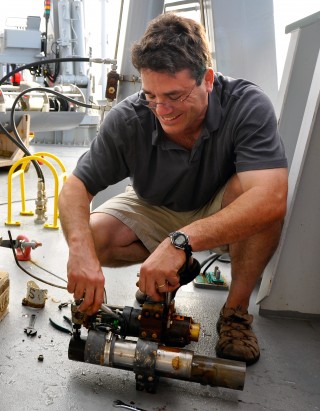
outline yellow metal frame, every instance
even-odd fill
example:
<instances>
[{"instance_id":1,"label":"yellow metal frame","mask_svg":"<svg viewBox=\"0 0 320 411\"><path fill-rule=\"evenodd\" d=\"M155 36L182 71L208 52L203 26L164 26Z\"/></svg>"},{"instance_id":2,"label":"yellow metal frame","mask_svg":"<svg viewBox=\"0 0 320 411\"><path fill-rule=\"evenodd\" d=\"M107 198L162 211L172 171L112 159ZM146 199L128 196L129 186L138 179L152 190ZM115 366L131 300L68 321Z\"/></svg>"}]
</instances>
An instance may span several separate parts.
<instances>
[{"instance_id":1,"label":"yellow metal frame","mask_svg":"<svg viewBox=\"0 0 320 411\"><path fill-rule=\"evenodd\" d=\"M66 169L60 159L51 153L43 152L38 152L33 155L24 157L15 162L10 169L8 176L8 218L5 224L8 225L13 225L20 226L20 221L12 221L12 179L20 175L20 184L22 208L20 215L34 215L34 211L27 211L26 208L25 185L24 173L29 162L33 160L42 162L49 167L53 174L55 184L54 185L54 201L53 224L44 224L44 228L52 228L56 229L59 228L58 221L58 206L59 184L59 179L64 183L67 177ZM56 161L59 165L62 171L60 177L53 165L43 157L48 157ZM17 171L14 170L21 164L21 169Z\"/></svg>"}]
</instances>

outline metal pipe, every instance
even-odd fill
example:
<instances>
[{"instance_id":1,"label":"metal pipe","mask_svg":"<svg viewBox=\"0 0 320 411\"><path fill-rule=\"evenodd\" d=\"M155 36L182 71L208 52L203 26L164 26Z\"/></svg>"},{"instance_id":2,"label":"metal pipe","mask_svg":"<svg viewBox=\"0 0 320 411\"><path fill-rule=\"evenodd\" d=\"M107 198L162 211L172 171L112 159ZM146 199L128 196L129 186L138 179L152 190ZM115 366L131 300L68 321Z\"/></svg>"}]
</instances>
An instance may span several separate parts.
<instances>
[{"instance_id":1,"label":"metal pipe","mask_svg":"<svg viewBox=\"0 0 320 411\"><path fill-rule=\"evenodd\" d=\"M123 15L123 10L124 0L121 0L119 15L118 27L117 31L116 42L114 55L114 59L117 60L118 58L119 38L120 39L121 26Z\"/></svg>"},{"instance_id":2,"label":"metal pipe","mask_svg":"<svg viewBox=\"0 0 320 411\"><path fill-rule=\"evenodd\" d=\"M84 19L83 3L79 0L73 0L70 11L71 15L71 20L70 20L72 32L73 39L73 48L72 55L76 55L84 58L86 54L85 49ZM86 76L87 72L86 63L77 61L74 64L74 72L77 77Z\"/></svg>"},{"instance_id":3,"label":"metal pipe","mask_svg":"<svg viewBox=\"0 0 320 411\"><path fill-rule=\"evenodd\" d=\"M68 0L60 0L58 3L58 22L59 36L57 36L58 42L60 49L60 57L67 57L73 55L72 50L71 25L70 26L71 18L70 4ZM73 62L69 61L61 65L60 75L62 77L74 74L73 66Z\"/></svg>"},{"instance_id":4,"label":"metal pipe","mask_svg":"<svg viewBox=\"0 0 320 411\"><path fill-rule=\"evenodd\" d=\"M106 22L107 18L107 13L106 4L107 0L101 0L100 19L100 24L101 30L100 34L101 48L101 55L104 59L107 55L107 47L108 41L107 26ZM102 100L105 98L104 94L105 94L107 79L107 69L106 65L102 65L100 73L101 73L101 95L100 99Z\"/></svg>"},{"instance_id":5,"label":"metal pipe","mask_svg":"<svg viewBox=\"0 0 320 411\"><path fill-rule=\"evenodd\" d=\"M85 343L83 339L79 338L72 338L70 342L68 355L70 360L82 361L94 364L122 369L131 370L135 372L138 379L144 373L158 377L164 377L200 383L201 385L218 386L238 390L243 390L246 370L246 364L241 362L207 357L193 354L193 351L170 347L160 345L154 342L140 339L133 341L120 339L114 334L90 330Z\"/></svg>"}]
</instances>

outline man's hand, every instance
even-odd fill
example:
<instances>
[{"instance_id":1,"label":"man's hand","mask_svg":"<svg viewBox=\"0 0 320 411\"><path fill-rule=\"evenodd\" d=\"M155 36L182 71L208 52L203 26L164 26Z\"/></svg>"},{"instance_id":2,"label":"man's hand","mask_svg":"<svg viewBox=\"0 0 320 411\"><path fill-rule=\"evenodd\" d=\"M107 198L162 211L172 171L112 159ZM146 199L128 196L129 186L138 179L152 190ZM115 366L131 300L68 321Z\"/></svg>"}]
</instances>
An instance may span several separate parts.
<instances>
[{"instance_id":1,"label":"man's hand","mask_svg":"<svg viewBox=\"0 0 320 411\"><path fill-rule=\"evenodd\" d=\"M89 225L90 211L90 204L92 200L92 196L86 189L82 181L74 175L70 175L62 188L59 197L59 207L60 219L64 234L69 247L69 258L67 267L68 277L68 292L73 293L75 300L84 299L79 307L79 311L86 312L89 316L99 310L104 300L104 276L96 254L92 233Z\"/></svg>"},{"instance_id":2,"label":"man's hand","mask_svg":"<svg viewBox=\"0 0 320 411\"><path fill-rule=\"evenodd\" d=\"M68 283L67 288L69 292L73 294L75 300L84 299L78 308L80 312L84 312L89 315L91 315L98 311L104 301L104 287L105 279L100 265L98 260L89 256L80 249L80 253L74 254L70 251L68 265L67 264L68 274Z\"/></svg>"},{"instance_id":3,"label":"man's hand","mask_svg":"<svg viewBox=\"0 0 320 411\"><path fill-rule=\"evenodd\" d=\"M164 293L171 292L177 289L180 285L180 280L178 272L185 262L186 258L185 251L177 249L173 246L168 238L163 241L141 266L139 282L139 289L150 297L154 301L162 301L164 298Z\"/></svg>"}]
</instances>

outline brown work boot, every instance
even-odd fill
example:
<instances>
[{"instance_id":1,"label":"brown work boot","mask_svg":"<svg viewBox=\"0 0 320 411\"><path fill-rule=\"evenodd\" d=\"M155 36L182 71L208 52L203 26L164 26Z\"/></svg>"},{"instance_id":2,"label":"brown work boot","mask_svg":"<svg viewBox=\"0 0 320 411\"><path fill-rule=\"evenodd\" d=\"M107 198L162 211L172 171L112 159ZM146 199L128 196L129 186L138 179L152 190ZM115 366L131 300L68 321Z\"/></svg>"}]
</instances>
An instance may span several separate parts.
<instances>
[{"instance_id":1,"label":"brown work boot","mask_svg":"<svg viewBox=\"0 0 320 411\"><path fill-rule=\"evenodd\" d=\"M247 312L243 313L237 309L227 308L224 306L221 311L217 324L217 328L219 339L216 345L216 355L221 358L246 362L248 366L258 361L260 354L257 338L252 330L251 325L254 317Z\"/></svg>"}]
</instances>

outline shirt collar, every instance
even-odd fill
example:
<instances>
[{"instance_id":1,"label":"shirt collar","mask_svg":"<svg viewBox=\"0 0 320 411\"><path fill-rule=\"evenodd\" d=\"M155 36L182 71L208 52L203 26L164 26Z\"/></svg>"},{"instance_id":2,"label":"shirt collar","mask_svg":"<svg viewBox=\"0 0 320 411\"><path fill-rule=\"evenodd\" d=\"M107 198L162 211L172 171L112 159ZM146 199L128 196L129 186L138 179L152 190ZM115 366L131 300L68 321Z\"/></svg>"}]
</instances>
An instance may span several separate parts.
<instances>
[{"instance_id":1,"label":"shirt collar","mask_svg":"<svg viewBox=\"0 0 320 411\"><path fill-rule=\"evenodd\" d=\"M218 91L214 86L213 89L211 93L209 93L208 100L208 106L205 119L205 123L208 130L210 132L216 131L219 128L221 120L222 114L222 110L220 100L218 96Z\"/></svg>"}]
</instances>

